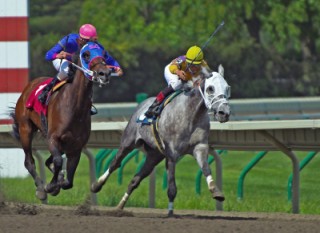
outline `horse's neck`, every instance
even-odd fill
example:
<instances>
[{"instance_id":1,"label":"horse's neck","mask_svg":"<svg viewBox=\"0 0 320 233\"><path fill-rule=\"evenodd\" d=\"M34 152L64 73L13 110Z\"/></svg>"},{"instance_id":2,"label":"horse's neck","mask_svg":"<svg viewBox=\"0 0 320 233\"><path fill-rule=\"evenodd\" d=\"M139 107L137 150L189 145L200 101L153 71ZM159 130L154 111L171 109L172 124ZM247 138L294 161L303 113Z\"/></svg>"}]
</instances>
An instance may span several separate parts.
<instances>
[{"instance_id":1,"label":"horse's neck","mask_svg":"<svg viewBox=\"0 0 320 233\"><path fill-rule=\"evenodd\" d=\"M71 84L69 88L69 92L71 92L70 98L74 100L72 101L78 105L84 105L89 99L91 102L92 92L92 82L91 82L86 78L82 72L78 70L75 74L75 75Z\"/></svg>"},{"instance_id":2,"label":"horse's neck","mask_svg":"<svg viewBox=\"0 0 320 233\"><path fill-rule=\"evenodd\" d=\"M208 114L206 113L208 112L203 99L197 86L195 89L193 89L188 97L188 100L186 105L187 111L189 111L193 115L192 119L197 119Z\"/></svg>"}]
</instances>

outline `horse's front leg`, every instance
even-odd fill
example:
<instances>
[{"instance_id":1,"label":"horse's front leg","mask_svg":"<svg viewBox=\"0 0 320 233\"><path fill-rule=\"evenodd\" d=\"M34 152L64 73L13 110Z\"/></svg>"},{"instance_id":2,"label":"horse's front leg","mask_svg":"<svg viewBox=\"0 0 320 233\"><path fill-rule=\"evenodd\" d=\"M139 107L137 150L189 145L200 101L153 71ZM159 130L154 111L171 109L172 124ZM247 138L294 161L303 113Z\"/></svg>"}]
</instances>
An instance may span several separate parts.
<instances>
[{"instance_id":1,"label":"horse's front leg","mask_svg":"<svg viewBox=\"0 0 320 233\"><path fill-rule=\"evenodd\" d=\"M67 156L66 175L66 180L62 180L61 184L61 188L65 189L69 189L73 187L73 185L74 175L80 160L81 152L81 150L76 150L71 153L67 153L66 156Z\"/></svg>"},{"instance_id":2,"label":"horse's front leg","mask_svg":"<svg viewBox=\"0 0 320 233\"><path fill-rule=\"evenodd\" d=\"M168 186L167 195L169 200L168 207L168 215L169 217L173 216L174 206L174 200L176 196L177 192L176 184L175 179L175 173L176 161L174 161L171 159L167 159L166 162L167 176Z\"/></svg>"},{"instance_id":3,"label":"horse's front leg","mask_svg":"<svg viewBox=\"0 0 320 233\"><path fill-rule=\"evenodd\" d=\"M58 194L60 191L60 186L58 181L60 172L62 169L63 161L62 157L62 153L58 148L57 144L57 140L53 140L52 138L50 139L49 140L49 150L51 153L53 165L53 170L52 168L53 174L53 176L49 184L46 185L45 190L48 194L49 193L54 196Z\"/></svg>"},{"instance_id":4,"label":"horse's front leg","mask_svg":"<svg viewBox=\"0 0 320 233\"><path fill-rule=\"evenodd\" d=\"M206 179L208 186L209 189L212 194L213 198L219 201L224 201L225 198L223 194L220 190L216 185L212 177L211 170L208 161L208 145L206 144L197 144L194 149L193 154Z\"/></svg>"}]
</instances>

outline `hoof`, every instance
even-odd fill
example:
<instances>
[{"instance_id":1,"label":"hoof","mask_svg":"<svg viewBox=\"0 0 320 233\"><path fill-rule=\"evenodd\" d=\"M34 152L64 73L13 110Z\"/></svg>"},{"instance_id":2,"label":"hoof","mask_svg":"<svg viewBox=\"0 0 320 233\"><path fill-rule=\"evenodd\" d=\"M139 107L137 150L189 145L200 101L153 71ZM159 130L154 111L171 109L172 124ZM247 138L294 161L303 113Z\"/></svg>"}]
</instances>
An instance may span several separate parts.
<instances>
[{"instance_id":1,"label":"hoof","mask_svg":"<svg viewBox=\"0 0 320 233\"><path fill-rule=\"evenodd\" d=\"M91 192L96 193L100 191L102 187L102 185L98 184L100 183L94 182L91 186Z\"/></svg>"},{"instance_id":2,"label":"hoof","mask_svg":"<svg viewBox=\"0 0 320 233\"><path fill-rule=\"evenodd\" d=\"M65 180L61 183L61 188L65 190L70 189L73 187L73 186L74 185L69 182Z\"/></svg>"},{"instance_id":3,"label":"hoof","mask_svg":"<svg viewBox=\"0 0 320 233\"><path fill-rule=\"evenodd\" d=\"M57 185L58 184L54 184L50 183L45 186L45 190L47 193L51 193L56 191Z\"/></svg>"},{"instance_id":4,"label":"hoof","mask_svg":"<svg viewBox=\"0 0 320 233\"><path fill-rule=\"evenodd\" d=\"M214 189L212 192L212 195L214 199L218 200L216 201L221 201L221 202L225 200L225 198L223 194L219 189L215 188Z\"/></svg>"},{"instance_id":5,"label":"hoof","mask_svg":"<svg viewBox=\"0 0 320 233\"><path fill-rule=\"evenodd\" d=\"M169 210L168 213L168 217L174 217L174 215L173 210Z\"/></svg>"},{"instance_id":6,"label":"hoof","mask_svg":"<svg viewBox=\"0 0 320 233\"><path fill-rule=\"evenodd\" d=\"M60 192L60 187L57 187L54 191L50 192L50 195L55 196L57 196Z\"/></svg>"},{"instance_id":7,"label":"hoof","mask_svg":"<svg viewBox=\"0 0 320 233\"><path fill-rule=\"evenodd\" d=\"M124 208L124 203L119 203L117 206L118 211L119 210L123 210Z\"/></svg>"},{"instance_id":8,"label":"hoof","mask_svg":"<svg viewBox=\"0 0 320 233\"><path fill-rule=\"evenodd\" d=\"M43 188L39 188L39 186L36 190L36 197L42 201L48 200L47 199L47 194Z\"/></svg>"}]
</instances>

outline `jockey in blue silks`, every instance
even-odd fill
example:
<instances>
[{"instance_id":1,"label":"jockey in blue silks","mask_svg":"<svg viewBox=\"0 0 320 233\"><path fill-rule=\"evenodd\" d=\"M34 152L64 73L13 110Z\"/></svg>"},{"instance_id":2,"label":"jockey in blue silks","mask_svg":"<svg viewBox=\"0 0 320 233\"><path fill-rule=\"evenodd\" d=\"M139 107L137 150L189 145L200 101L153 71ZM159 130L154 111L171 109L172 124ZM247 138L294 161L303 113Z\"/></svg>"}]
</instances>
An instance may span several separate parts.
<instances>
[{"instance_id":1,"label":"jockey in blue silks","mask_svg":"<svg viewBox=\"0 0 320 233\"><path fill-rule=\"evenodd\" d=\"M64 80L68 77L69 67L69 61L71 61L72 54L79 50L78 49L83 47L87 42L92 41L96 42L103 50L105 50L102 45L97 42L98 35L96 29L93 25L89 24L83 24L79 30L79 34L72 33L64 37L56 44L46 53L45 58L48 61L52 61L53 65L58 72L58 73L48 85L44 88L42 92L39 96L39 102L45 103L49 92L58 82ZM105 51L105 56L106 64L111 67L118 76L122 76L123 72L118 62L111 56Z\"/></svg>"}]
</instances>

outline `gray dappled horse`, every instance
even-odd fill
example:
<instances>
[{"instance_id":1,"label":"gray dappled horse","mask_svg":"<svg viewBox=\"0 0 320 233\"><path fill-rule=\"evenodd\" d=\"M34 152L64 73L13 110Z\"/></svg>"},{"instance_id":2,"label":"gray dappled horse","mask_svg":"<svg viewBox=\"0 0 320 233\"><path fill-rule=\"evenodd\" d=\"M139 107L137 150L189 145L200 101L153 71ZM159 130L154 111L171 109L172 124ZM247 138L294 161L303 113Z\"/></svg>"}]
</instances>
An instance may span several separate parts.
<instances>
[{"instance_id":1,"label":"gray dappled horse","mask_svg":"<svg viewBox=\"0 0 320 233\"><path fill-rule=\"evenodd\" d=\"M210 191L214 199L220 201L224 201L224 196L213 180L208 162L208 139L210 127L210 121L208 113L208 109L212 111L216 120L222 123L228 121L230 113L230 109L228 101L230 94L230 88L223 77L224 73L224 68L220 64L218 72L212 72L211 76L200 81L198 86L187 92L182 93L173 99L163 110L160 117L158 125L158 131L159 135L162 140L163 154L158 148L150 126L141 124L136 122L137 118L147 110L155 98L149 98L138 106L127 125L123 133L121 140L121 144L116 157L106 172L91 187L92 192L99 192L108 178L120 165L125 156L135 148L142 147L146 153L146 161L142 168L134 177L130 183L126 192L119 204L118 208L123 209L127 201L133 190L137 188L141 181L150 174L155 166L164 159L166 159L166 164L168 184L168 189L167 194L169 199L168 214L173 216L173 203L177 193L175 178L175 167L177 162L180 157L186 154L192 154L200 167L205 177Z\"/></svg>"}]
</instances>

